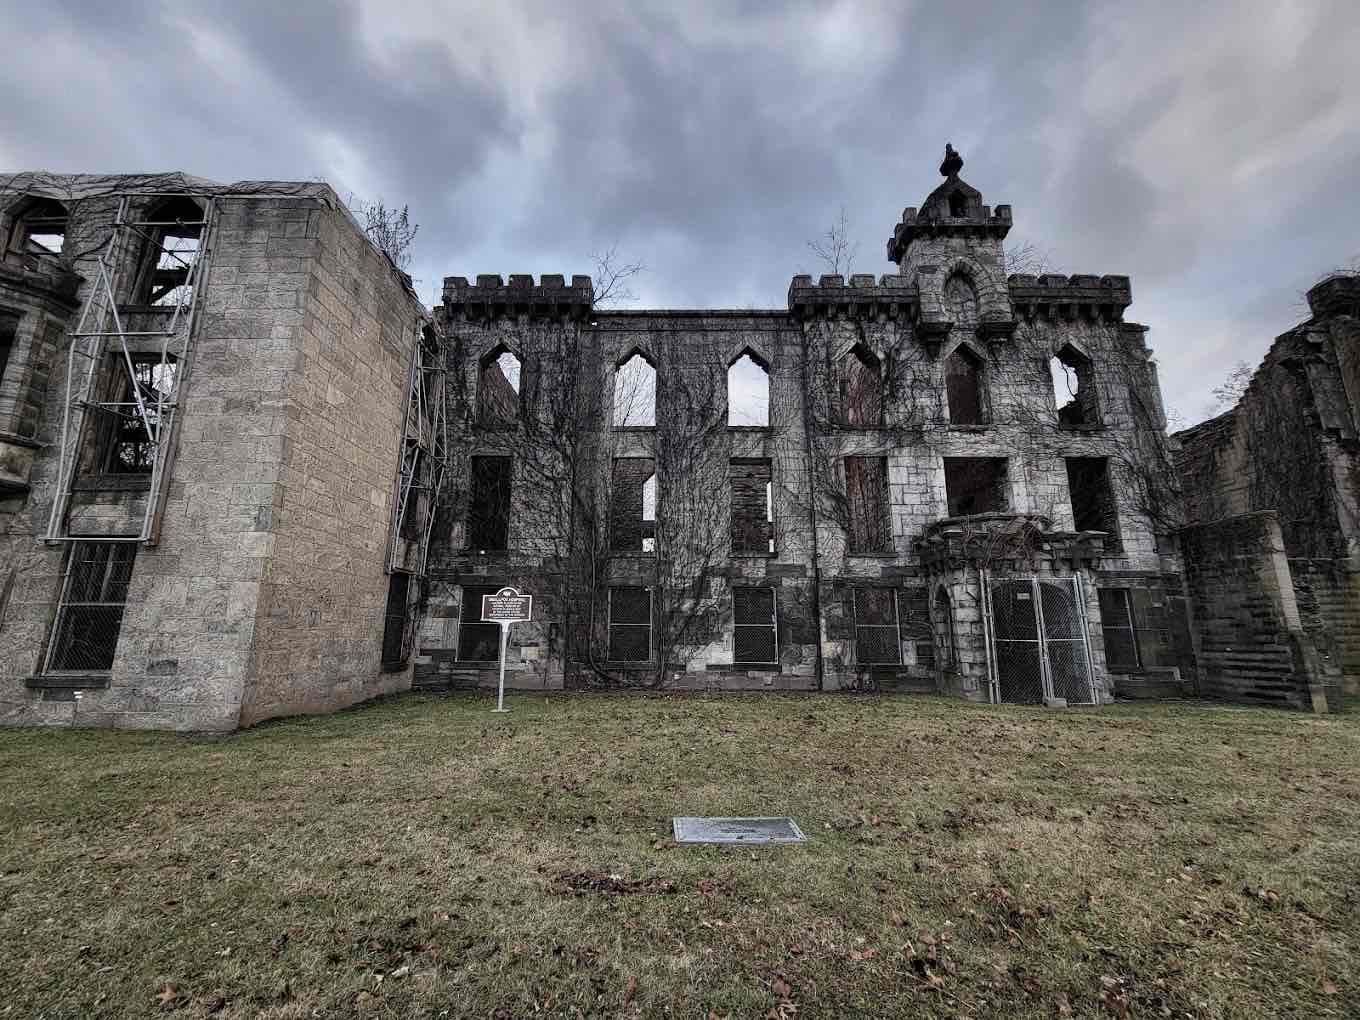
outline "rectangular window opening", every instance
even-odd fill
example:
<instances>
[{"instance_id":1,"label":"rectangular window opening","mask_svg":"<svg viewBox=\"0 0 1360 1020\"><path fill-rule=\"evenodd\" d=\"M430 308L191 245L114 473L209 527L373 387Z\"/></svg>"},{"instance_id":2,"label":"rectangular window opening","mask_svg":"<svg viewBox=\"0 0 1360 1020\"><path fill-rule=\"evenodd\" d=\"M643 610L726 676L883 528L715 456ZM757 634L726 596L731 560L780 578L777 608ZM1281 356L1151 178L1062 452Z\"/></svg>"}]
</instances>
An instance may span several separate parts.
<instances>
[{"instance_id":1,"label":"rectangular window opening","mask_svg":"<svg viewBox=\"0 0 1360 1020\"><path fill-rule=\"evenodd\" d=\"M772 519L771 462L767 459L734 458L730 461L731 523L733 552L769 554L774 551Z\"/></svg>"},{"instance_id":2,"label":"rectangular window opening","mask_svg":"<svg viewBox=\"0 0 1360 1020\"><path fill-rule=\"evenodd\" d=\"M1112 672L1137 672L1141 667L1137 638L1131 606L1129 589L1123 588L1097 588L1107 669Z\"/></svg>"},{"instance_id":3,"label":"rectangular window opening","mask_svg":"<svg viewBox=\"0 0 1360 1020\"><path fill-rule=\"evenodd\" d=\"M111 400L101 408L110 427L104 437L106 448L102 463L106 472L120 474L150 474L155 464L161 428L169 409L166 405L174 398L178 365L170 355L163 362L159 354L133 354L130 359L132 370L130 375L127 361L121 355L110 358Z\"/></svg>"},{"instance_id":4,"label":"rectangular window opening","mask_svg":"<svg viewBox=\"0 0 1360 1020\"><path fill-rule=\"evenodd\" d=\"M856 661L862 665L901 665L901 657L896 590L888 588L858 588L853 590Z\"/></svg>"},{"instance_id":5,"label":"rectangular window opening","mask_svg":"<svg viewBox=\"0 0 1360 1020\"><path fill-rule=\"evenodd\" d=\"M775 589L767 587L735 587L733 591L734 623L734 665L771 665L778 663L776 600Z\"/></svg>"},{"instance_id":6,"label":"rectangular window opening","mask_svg":"<svg viewBox=\"0 0 1360 1020\"><path fill-rule=\"evenodd\" d=\"M459 626L459 635L457 657L460 662L499 662L500 624L481 622L482 600L483 595L494 595L500 590L500 586L463 586Z\"/></svg>"},{"instance_id":7,"label":"rectangular window opening","mask_svg":"<svg viewBox=\"0 0 1360 1020\"><path fill-rule=\"evenodd\" d=\"M389 589L385 608L382 644L382 664L386 667L404 666L409 657L407 639L408 597L411 575L403 573L392 573L389 579Z\"/></svg>"},{"instance_id":8,"label":"rectangular window opening","mask_svg":"<svg viewBox=\"0 0 1360 1020\"><path fill-rule=\"evenodd\" d=\"M1007 486L1007 458L944 458L944 466L948 516L954 517L988 513L1004 512L1008 509Z\"/></svg>"},{"instance_id":9,"label":"rectangular window opening","mask_svg":"<svg viewBox=\"0 0 1360 1020\"><path fill-rule=\"evenodd\" d=\"M473 456L471 460L471 488L467 526L467 547L474 550L499 551L508 549L508 538L512 483L512 458L503 456Z\"/></svg>"},{"instance_id":10,"label":"rectangular window opening","mask_svg":"<svg viewBox=\"0 0 1360 1020\"><path fill-rule=\"evenodd\" d=\"M649 588L638 586L621 586L609 588L608 627L609 646L608 659L615 662L650 662L652 658L652 594Z\"/></svg>"},{"instance_id":11,"label":"rectangular window opening","mask_svg":"<svg viewBox=\"0 0 1360 1020\"><path fill-rule=\"evenodd\" d=\"M19 320L18 316L0 311L0 384L4 383L9 363L16 343Z\"/></svg>"},{"instance_id":12,"label":"rectangular window opening","mask_svg":"<svg viewBox=\"0 0 1360 1020\"><path fill-rule=\"evenodd\" d=\"M615 458L612 468L610 502L610 549L623 552L654 552L656 524L656 485L655 462L652 458Z\"/></svg>"},{"instance_id":13,"label":"rectangular window opening","mask_svg":"<svg viewBox=\"0 0 1360 1020\"><path fill-rule=\"evenodd\" d=\"M72 545L48 666L53 672L104 672L112 668L137 546L130 542L77 542Z\"/></svg>"},{"instance_id":14,"label":"rectangular window opening","mask_svg":"<svg viewBox=\"0 0 1360 1020\"><path fill-rule=\"evenodd\" d=\"M1116 505L1111 482L1107 458L1067 458L1066 463L1075 529L1079 531L1098 531L1107 533L1103 544L1108 551L1117 551L1121 548Z\"/></svg>"},{"instance_id":15,"label":"rectangular window opening","mask_svg":"<svg viewBox=\"0 0 1360 1020\"><path fill-rule=\"evenodd\" d=\"M891 552L893 548L890 520L887 457L847 457L844 461L847 501L850 552L855 553Z\"/></svg>"}]
</instances>

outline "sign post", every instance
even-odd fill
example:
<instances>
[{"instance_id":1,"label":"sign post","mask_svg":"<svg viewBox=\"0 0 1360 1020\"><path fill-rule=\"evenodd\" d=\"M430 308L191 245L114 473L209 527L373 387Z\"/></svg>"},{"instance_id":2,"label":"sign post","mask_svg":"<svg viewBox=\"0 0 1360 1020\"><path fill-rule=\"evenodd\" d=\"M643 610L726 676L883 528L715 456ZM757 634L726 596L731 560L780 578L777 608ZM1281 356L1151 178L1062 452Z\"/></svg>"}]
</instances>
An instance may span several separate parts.
<instances>
[{"instance_id":1,"label":"sign post","mask_svg":"<svg viewBox=\"0 0 1360 1020\"><path fill-rule=\"evenodd\" d=\"M508 712L504 705L504 682L509 630L513 623L530 621L532 614L532 596L522 594L514 587L504 587L495 594L482 596L481 622L495 622L501 627L498 694L496 712Z\"/></svg>"}]
</instances>

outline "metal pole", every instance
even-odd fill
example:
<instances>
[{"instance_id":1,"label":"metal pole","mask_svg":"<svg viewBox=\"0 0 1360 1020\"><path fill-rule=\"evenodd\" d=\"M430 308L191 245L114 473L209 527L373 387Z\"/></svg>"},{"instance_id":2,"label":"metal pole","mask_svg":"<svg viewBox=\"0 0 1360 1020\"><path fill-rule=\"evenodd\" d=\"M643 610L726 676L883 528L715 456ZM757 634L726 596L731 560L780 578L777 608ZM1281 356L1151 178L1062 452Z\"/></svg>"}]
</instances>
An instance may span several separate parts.
<instances>
[{"instance_id":1,"label":"metal pole","mask_svg":"<svg viewBox=\"0 0 1360 1020\"><path fill-rule=\"evenodd\" d=\"M508 641L509 623L501 623L500 661L497 708L492 711L500 713L509 712L503 707L505 670Z\"/></svg>"}]
</instances>

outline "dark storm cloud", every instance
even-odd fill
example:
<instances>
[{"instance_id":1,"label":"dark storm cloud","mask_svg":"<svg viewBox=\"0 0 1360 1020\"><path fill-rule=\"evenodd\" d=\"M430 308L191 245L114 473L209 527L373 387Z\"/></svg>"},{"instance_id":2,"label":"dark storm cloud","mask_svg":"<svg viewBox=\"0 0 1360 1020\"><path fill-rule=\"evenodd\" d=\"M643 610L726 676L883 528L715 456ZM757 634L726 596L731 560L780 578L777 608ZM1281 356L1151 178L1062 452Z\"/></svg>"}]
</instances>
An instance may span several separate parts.
<instances>
[{"instance_id":1,"label":"dark storm cloud","mask_svg":"<svg viewBox=\"0 0 1360 1020\"><path fill-rule=\"evenodd\" d=\"M3 14L9 53L0 73L9 100L0 131L0 165L72 170L180 169L213 179L325 177L341 192L408 205L421 226L413 270L428 301L446 274L590 271L589 252L611 245L650 268L636 287L648 305L780 306L791 273L821 270L805 246L844 208L858 245L857 271L889 272L882 245L905 205L918 205L939 180L934 170L946 139L964 151L964 175L991 203L1013 205L1017 238L1040 243L1061 270L1132 275L1136 317L1152 326L1169 404L1192 420L1233 360L1257 360L1275 333L1299 318L1298 294L1317 274L1360 253L1355 180L1360 177L1358 16L1351 2L1170 5L956 3L947 5L861 0L791 5L645 2L453 4L435 0L376 0L333 4L17 4Z\"/></svg>"}]
</instances>

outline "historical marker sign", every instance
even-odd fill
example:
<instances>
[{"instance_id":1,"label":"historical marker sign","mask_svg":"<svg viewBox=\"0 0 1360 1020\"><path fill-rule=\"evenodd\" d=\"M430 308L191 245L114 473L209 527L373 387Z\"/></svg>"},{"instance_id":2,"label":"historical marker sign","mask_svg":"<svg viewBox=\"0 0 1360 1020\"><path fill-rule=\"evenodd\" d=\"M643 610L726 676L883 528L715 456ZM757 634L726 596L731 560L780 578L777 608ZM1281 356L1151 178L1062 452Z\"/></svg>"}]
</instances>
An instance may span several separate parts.
<instances>
[{"instance_id":1,"label":"historical marker sign","mask_svg":"<svg viewBox=\"0 0 1360 1020\"><path fill-rule=\"evenodd\" d=\"M674 839L679 843L762 844L775 843L806 843L806 837L796 823L789 817L674 817L673 822Z\"/></svg>"},{"instance_id":2,"label":"historical marker sign","mask_svg":"<svg viewBox=\"0 0 1360 1020\"><path fill-rule=\"evenodd\" d=\"M504 712L504 680L509 628L513 623L530 621L532 617L532 596L522 594L514 587L504 587L494 595L482 595L482 622L497 623L501 629L498 693L496 712Z\"/></svg>"}]
</instances>

